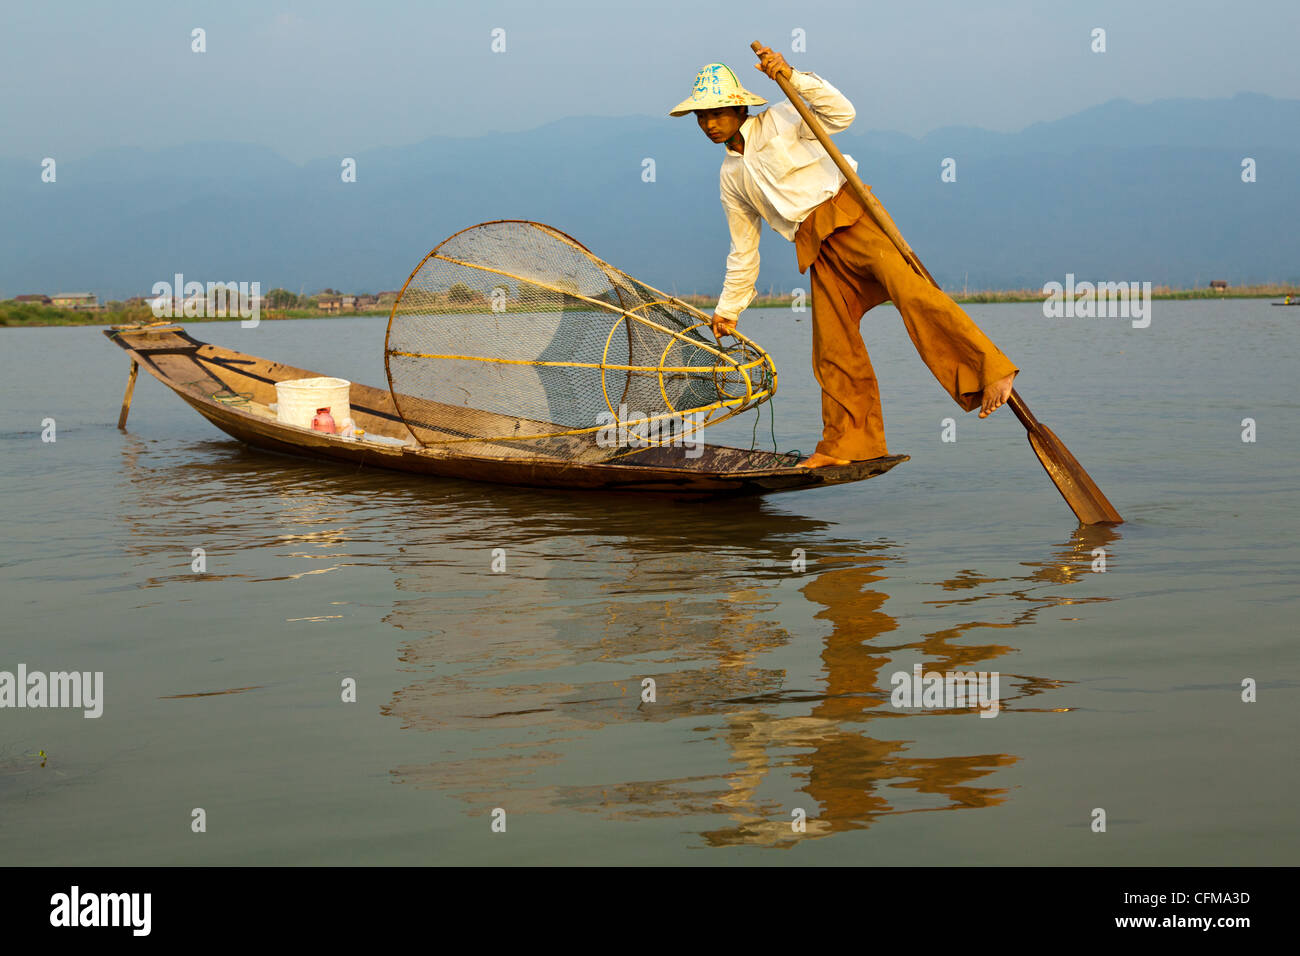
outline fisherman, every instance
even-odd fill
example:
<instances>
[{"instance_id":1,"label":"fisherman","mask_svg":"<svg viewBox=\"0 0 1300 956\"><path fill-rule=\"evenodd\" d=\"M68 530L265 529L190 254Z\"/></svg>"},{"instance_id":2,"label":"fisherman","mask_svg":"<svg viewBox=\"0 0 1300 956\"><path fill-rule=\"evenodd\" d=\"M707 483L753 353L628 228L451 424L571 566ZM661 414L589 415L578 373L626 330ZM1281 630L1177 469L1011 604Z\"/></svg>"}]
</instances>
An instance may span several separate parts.
<instances>
[{"instance_id":1,"label":"fisherman","mask_svg":"<svg viewBox=\"0 0 1300 956\"><path fill-rule=\"evenodd\" d=\"M800 273L811 270L813 368L822 390L823 438L801 467L814 468L888 456L878 384L859 328L862 316L876 305L892 300L924 362L958 405L968 411L980 406L982 419L1008 401L1017 369L951 298L912 268L854 197L843 175L790 103L783 103L751 116L747 108L768 102L743 88L732 70L716 62L699 71L692 94L669 113L675 117L694 112L702 132L727 148L720 174L721 199L732 237L723 290L712 317L713 334L719 338L736 330L739 314L753 301L759 269L760 219L795 245ZM842 93L814 73L794 71L781 54L761 46L757 68L773 79L785 75L829 133L844 131L856 116L853 106Z\"/></svg>"}]
</instances>

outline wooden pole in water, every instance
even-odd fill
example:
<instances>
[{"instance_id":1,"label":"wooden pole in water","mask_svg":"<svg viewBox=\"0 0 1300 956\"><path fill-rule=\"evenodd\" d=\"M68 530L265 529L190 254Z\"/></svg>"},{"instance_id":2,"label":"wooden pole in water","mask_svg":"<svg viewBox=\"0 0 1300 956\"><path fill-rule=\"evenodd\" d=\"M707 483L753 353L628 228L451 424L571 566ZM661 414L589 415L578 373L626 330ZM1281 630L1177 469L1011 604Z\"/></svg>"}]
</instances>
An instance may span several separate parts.
<instances>
[{"instance_id":1,"label":"wooden pole in water","mask_svg":"<svg viewBox=\"0 0 1300 956\"><path fill-rule=\"evenodd\" d=\"M1080 522L1085 525L1122 523L1123 519L1059 438L1037 419L1013 388L1007 404L1027 431L1029 442L1040 462ZM883 207L870 192L785 76L779 75L774 79L844 176L850 189L872 219L916 272L938 288L938 284L906 242ZM750 45L756 55L764 46L757 40Z\"/></svg>"},{"instance_id":2,"label":"wooden pole in water","mask_svg":"<svg viewBox=\"0 0 1300 956\"><path fill-rule=\"evenodd\" d=\"M133 357L132 361L117 428L124 431L133 395L133 391L138 373L139 364Z\"/></svg>"}]
</instances>

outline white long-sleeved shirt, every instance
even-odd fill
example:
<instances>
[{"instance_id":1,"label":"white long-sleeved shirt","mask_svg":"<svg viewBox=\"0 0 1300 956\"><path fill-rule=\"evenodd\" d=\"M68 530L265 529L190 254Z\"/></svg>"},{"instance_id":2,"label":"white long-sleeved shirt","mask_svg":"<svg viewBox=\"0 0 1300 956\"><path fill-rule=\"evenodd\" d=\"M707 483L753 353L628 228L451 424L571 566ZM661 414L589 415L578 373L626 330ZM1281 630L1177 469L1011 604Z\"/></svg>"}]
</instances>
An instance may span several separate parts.
<instances>
[{"instance_id":1,"label":"white long-sleeved shirt","mask_svg":"<svg viewBox=\"0 0 1300 956\"><path fill-rule=\"evenodd\" d=\"M732 238L723 290L715 311L726 318L736 318L756 296L755 284L760 270L759 244L762 219L787 240L794 241L799 224L821 203L837 193L846 180L791 103L783 102L746 119L739 129L744 141L743 155L727 147L720 173L720 195ZM791 71L791 83L829 134L846 130L856 116L852 104L840 91L812 72ZM846 159L856 171L857 163L848 155Z\"/></svg>"}]
</instances>

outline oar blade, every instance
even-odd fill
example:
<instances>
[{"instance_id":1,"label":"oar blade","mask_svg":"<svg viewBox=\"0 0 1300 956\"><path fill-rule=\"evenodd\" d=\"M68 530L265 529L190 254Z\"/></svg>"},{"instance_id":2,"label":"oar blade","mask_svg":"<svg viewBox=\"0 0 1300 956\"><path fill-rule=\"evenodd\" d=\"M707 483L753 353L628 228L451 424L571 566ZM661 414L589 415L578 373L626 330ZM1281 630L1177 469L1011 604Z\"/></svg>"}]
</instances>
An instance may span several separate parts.
<instances>
[{"instance_id":1,"label":"oar blade","mask_svg":"<svg viewBox=\"0 0 1300 956\"><path fill-rule=\"evenodd\" d=\"M1086 525L1123 523L1123 519L1084 469L1050 428L1039 422L1027 432L1029 441L1040 462L1080 522Z\"/></svg>"}]
</instances>

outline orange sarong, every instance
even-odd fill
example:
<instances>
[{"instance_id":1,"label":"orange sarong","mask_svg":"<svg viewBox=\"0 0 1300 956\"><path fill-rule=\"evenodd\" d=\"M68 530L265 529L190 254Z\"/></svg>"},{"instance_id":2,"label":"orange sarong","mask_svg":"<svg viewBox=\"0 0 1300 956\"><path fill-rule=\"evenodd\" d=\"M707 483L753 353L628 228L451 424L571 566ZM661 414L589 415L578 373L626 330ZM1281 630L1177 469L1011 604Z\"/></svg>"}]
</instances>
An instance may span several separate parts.
<instances>
[{"instance_id":1,"label":"orange sarong","mask_svg":"<svg viewBox=\"0 0 1300 956\"><path fill-rule=\"evenodd\" d=\"M811 268L812 314L812 358L815 376L822 389L823 437L816 451L840 459L861 460L888 455L878 385L859 327L864 313L886 301L893 301L920 356L942 386L966 412L980 407L983 387L1018 370L951 298L915 272L845 185L837 195L820 204L800 225L795 240L800 273Z\"/></svg>"}]
</instances>

